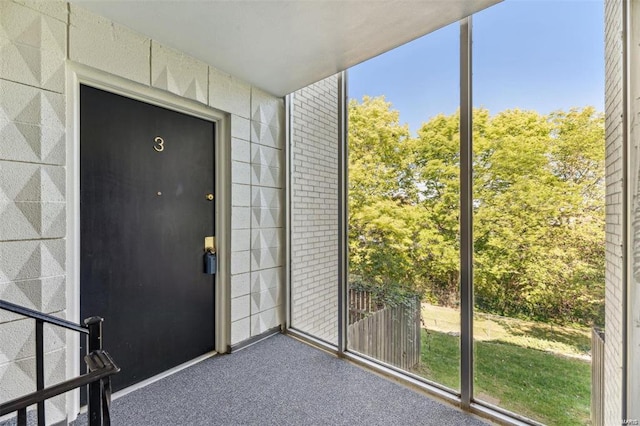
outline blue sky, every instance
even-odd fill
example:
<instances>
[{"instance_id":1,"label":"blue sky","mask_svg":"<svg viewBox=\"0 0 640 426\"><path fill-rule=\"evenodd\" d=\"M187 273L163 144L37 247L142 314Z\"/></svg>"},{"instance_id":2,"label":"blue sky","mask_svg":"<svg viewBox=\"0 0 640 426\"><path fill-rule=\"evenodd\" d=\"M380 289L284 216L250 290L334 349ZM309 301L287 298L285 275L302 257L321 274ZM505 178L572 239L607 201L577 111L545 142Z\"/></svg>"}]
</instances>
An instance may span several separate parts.
<instances>
[{"instance_id":1,"label":"blue sky","mask_svg":"<svg viewBox=\"0 0 640 426\"><path fill-rule=\"evenodd\" d=\"M473 89L474 105L488 108L492 113L511 108L532 109L542 113L578 106L593 105L600 111L604 111L604 41L603 2L599 0L507 0L473 16L473 63L474 85ZM431 116L441 113L449 114L455 112L459 103L459 25L456 23L349 69L348 89L350 98L360 99L365 95L375 96L384 95L400 113L401 122L408 123L413 131Z\"/></svg>"}]
</instances>

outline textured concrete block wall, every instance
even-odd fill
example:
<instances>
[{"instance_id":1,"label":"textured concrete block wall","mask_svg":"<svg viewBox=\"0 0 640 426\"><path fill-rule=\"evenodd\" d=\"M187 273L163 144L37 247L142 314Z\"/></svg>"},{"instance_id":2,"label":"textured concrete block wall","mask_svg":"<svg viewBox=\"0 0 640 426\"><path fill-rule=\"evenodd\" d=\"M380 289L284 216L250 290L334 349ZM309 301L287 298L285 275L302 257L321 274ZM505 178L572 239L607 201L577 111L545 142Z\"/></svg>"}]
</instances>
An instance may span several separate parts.
<instances>
[{"instance_id":1,"label":"textured concrete block wall","mask_svg":"<svg viewBox=\"0 0 640 426\"><path fill-rule=\"evenodd\" d=\"M167 91L229 113L231 126L231 298L231 343L235 344L280 325L283 320L280 314L283 290L282 259L283 207L283 182L284 110L283 101L207 64L72 5L70 18L69 45L70 59L146 85Z\"/></svg>"},{"instance_id":2,"label":"textured concrete block wall","mask_svg":"<svg viewBox=\"0 0 640 426\"><path fill-rule=\"evenodd\" d=\"M283 183L284 108L283 101L215 68L74 5L59 1L0 1L0 298L32 308L64 317L67 300L66 241L66 148L66 108L65 63L71 60L144 85L167 91L229 113L231 126L232 183L231 238L232 344L282 324L281 307L282 303ZM0 402L35 390L34 331L30 321L0 311ZM66 376L66 348L64 333L46 328L46 384L53 384ZM55 421L65 417L65 397L49 403L48 420Z\"/></svg>"},{"instance_id":3,"label":"textured concrete block wall","mask_svg":"<svg viewBox=\"0 0 640 426\"><path fill-rule=\"evenodd\" d=\"M623 145L622 100L622 0L606 0L605 5L605 65L606 161L606 272L605 317L606 338L605 349L605 425L621 424L622 403L622 358L623 354L622 335L623 311L623 265L623 184L622 180L624 167L622 155Z\"/></svg>"},{"instance_id":4,"label":"textured concrete block wall","mask_svg":"<svg viewBox=\"0 0 640 426\"><path fill-rule=\"evenodd\" d=\"M284 230L283 225L284 181L283 177L284 163L284 102L256 88L250 88L250 98L244 103L230 94L236 81L229 76L221 78L222 84L216 89L229 108L241 112L242 116L232 117L232 202L233 206L232 221L231 307L232 323L232 344L262 333L283 323L281 306L284 302L283 289L283 250Z\"/></svg>"},{"instance_id":5,"label":"textured concrete block wall","mask_svg":"<svg viewBox=\"0 0 640 426\"><path fill-rule=\"evenodd\" d=\"M284 106L283 100L262 91L205 63L72 5L70 9L69 50L70 59L146 85L167 91L229 113L231 125L231 279L231 343L235 344L282 324L281 310L283 286L282 264L283 202L283 186Z\"/></svg>"},{"instance_id":6,"label":"textured concrete block wall","mask_svg":"<svg viewBox=\"0 0 640 426\"><path fill-rule=\"evenodd\" d=\"M292 101L291 138L292 159L291 165L291 326L337 345L338 267L338 128L338 77L333 76L293 93Z\"/></svg>"},{"instance_id":7,"label":"textured concrete block wall","mask_svg":"<svg viewBox=\"0 0 640 426\"><path fill-rule=\"evenodd\" d=\"M65 258L66 213L65 176L65 75L67 8L63 3L42 4L0 1L0 298L61 317L65 316L66 299ZM0 310L0 403L35 390L35 330L34 321ZM45 326L45 383L50 384L63 380L66 373L65 333L58 328ZM65 398L60 397L46 403L50 421L62 420L65 415Z\"/></svg>"}]
</instances>

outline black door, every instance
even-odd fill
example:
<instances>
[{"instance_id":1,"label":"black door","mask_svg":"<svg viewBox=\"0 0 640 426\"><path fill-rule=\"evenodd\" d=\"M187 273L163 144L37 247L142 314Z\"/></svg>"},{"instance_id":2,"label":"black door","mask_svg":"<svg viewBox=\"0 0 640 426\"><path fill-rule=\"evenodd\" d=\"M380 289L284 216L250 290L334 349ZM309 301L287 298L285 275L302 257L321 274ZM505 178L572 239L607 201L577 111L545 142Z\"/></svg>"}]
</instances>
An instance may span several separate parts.
<instances>
[{"instance_id":1,"label":"black door","mask_svg":"<svg viewBox=\"0 0 640 426\"><path fill-rule=\"evenodd\" d=\"M92 316L103 316L103 346L122 369L113 379L114 390L119 390L197 357L214 349L214 276L203 274L204 238L214 234L214 123L86 86L80 86L80 133L81 181L80 209L81 257L80 310L82 319ZM82 341L81 354L86 350Z\"/></svg>"}]
</instances>

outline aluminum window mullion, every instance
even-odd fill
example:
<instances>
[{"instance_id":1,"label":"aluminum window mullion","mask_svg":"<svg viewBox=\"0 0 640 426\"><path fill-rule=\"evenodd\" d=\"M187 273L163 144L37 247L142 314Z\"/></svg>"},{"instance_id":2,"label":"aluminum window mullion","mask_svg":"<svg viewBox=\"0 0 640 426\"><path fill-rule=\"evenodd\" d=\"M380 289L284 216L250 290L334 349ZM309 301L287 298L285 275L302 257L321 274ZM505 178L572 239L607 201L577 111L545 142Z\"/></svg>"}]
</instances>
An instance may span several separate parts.
<instances>
[{"instance_id":1,"label":"aluminum window mullion","mask_svg":"<svg viewBox=\"0 0 640 426\"><path fill-rule=\"evenodd\" d=\"M285 323L284 326L285 330L290 328L292 324L292 309L293 311L292 284L291 280L292 272L292 258L291 254L292 240L292 213L293 209L292 184L293 138L293 103L295 94L291 93L285 97L285 127L286 131L285 136L286 140L285 145L285 226L285 245L284 249L285 263L285 296L286 300L284 314Z\"/></svg>"},{"instance_id":2,"label":"aluminum window mullion","mask_svg":"<svg viewBox=\"0 0 640 426\"><path fill-rule=\"evenodd\" d=\"M461 358L460 373L461 407L469 410L473 397L473 231L472 210L473 206L472 145L472 20L469 16L460 22L460 272Z\"/></svg>"},{"instance_id":3,"label":"aluminum window mullion","mask_svg":"<svg viewBox=\"0 0 640 426\"><path fill-rule=\"evenodd\" d=\"M338 78L338 287L338 354L341 355L347 351L347 323L348 301L347 297L348 287L348 254L347 250L348 238L348 165L347 130L347 71L342 71Z\"/></svg>"}]
</instances>

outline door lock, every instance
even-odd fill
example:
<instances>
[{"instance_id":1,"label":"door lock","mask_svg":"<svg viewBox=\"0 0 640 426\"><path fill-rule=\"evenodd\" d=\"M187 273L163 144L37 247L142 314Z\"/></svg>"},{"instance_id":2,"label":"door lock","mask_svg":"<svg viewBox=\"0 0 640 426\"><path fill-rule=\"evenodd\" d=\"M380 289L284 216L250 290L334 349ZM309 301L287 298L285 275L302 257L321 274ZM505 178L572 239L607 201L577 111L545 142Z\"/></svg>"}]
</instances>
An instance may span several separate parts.
<instances>
[{"instance_id":1,"label":"door lock","mask_svg":"<svg viewBox=\"0 0 640 426\"><path fill-rule=\"evenodd\" d=\"M203 262L203 274L215 275L217 268L217 256L215 252L211 251L206 251L204 255Z\"/></svg>"},{"instance_id":2,"label":"door lock","mask_svg":"<svg viewBox=\"0 0 640 426\"><path fill-rule=\"evenodd\" d=\"M203 259L203 273L213 275L215 275L217 268L217 257L215 245L215 236L209 236L205 237L204 248L205 253Z\"/></svg>"},{"instance_id":3,"label":"door lock","mask_svg":"<svg viewBox=\"0 0 640 426\"><path fill-rule=\"evenodd\" d=\"M211 193L210 193L206 195L206 199L210 201L213 201L214 197L215 196Z\"/></svg>"},{"instance_id":4,"label":"door lock","mask_svg":"<svg viewBox=\"0 0 640 426\"><path fill-rule=\"evenodd\" d=\"M215 237L213 236L207 236L209 237L205 237L204 246L205 253L206 252L210 252L214 253L216 252L215 243Z\"/></svg>"}]
</instances>

